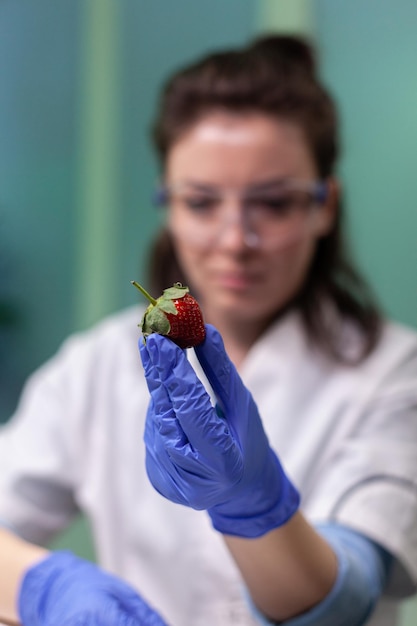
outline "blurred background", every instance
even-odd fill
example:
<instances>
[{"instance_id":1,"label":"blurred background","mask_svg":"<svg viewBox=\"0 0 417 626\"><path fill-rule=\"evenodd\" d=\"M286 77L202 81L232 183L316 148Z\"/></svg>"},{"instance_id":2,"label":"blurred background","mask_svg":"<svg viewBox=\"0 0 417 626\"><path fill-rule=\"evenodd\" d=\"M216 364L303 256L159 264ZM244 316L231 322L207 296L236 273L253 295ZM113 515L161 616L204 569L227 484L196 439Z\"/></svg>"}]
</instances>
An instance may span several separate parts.
<instances>
[{"instance_id":1,"label":"blurred background","mask_svg":"<svg viewBox=\"0 0 417 626\"><path fill-rule=\"evenodd\" d=\"M317 45L322 77L338 102L341 115L343 152L339 175L345 187L351 248L387 314L399 321L417 327L417 73L416 0L350 0L175 0L35 0L0 0L0 421L6 421L13 411L24 379L56 350L67 334L87 327L103 316L139 300L129 280L146 281L146 258L150 238L157 226L157 216L150 200L158 172L147 135L160 85L172 70L210 49L242 43L258 33L273 31L306 33ZM417 622L413 601L404 608L404 625ZM78 529L79 551L91 554Z\"/></svg>"}]
</instances>

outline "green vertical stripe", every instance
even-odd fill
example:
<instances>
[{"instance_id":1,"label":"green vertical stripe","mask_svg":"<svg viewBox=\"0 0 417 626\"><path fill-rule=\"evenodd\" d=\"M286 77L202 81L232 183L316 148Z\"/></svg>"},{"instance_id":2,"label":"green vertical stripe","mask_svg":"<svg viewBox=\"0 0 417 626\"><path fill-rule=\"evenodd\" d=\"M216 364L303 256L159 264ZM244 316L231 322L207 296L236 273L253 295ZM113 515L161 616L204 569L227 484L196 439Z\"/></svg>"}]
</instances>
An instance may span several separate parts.
<instances>
[{"instance_id":1,"label":"green vertical stripe","mask_svg":"<svg viewBox=\"0 0 417 626\"><path fill-rule=\"evenodd\" d=\"M311 34L313 31L313 10L311 0L259 0L258 5L258 30L262 32L266 31Z\"/></svg>"},{"instance_id":2,"label":"green vertical stripe","mask_svg":"<svg viewBox=\"0 0 417 626\"><path fill-rule=\"evenodd\" d=\"M84 328L117 307L116 289L118 251L120 244L118 240L119 150L118 140L120 119L119 110L120 87L119 80L119 29L118 0L88 0L81 4L83 39L81 47L80 66L79 156L79 190L77 212L76 262L74 315L76 328Z\"/></svg>"}]
</instances>

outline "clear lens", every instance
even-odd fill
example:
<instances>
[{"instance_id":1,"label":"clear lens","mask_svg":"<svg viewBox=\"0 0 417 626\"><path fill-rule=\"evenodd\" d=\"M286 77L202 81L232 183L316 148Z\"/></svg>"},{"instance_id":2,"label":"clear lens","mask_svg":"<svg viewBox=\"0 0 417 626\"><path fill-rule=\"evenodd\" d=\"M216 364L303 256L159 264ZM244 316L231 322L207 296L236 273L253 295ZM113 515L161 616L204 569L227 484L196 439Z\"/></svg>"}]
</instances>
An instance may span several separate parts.
<instances>
[{"instance_id":1,"label":"clear lens","mask_svg":"<svg viewBox=\"0 0 417 626\"><path fill-rule=\"evenodd\" d=\"M217 192L182 187L166 189L167 207L167 221L170 229L176 238L185 240L191 245L209 248L220 244L230 228L240 229L244 242L248 247L272 249L287 245L302 236L310 227L315 213L325 198L322 183L295 182L284 186L282 185L267 190L248 193L241 195L232 190Z\"/></svg>"}]
</instances>

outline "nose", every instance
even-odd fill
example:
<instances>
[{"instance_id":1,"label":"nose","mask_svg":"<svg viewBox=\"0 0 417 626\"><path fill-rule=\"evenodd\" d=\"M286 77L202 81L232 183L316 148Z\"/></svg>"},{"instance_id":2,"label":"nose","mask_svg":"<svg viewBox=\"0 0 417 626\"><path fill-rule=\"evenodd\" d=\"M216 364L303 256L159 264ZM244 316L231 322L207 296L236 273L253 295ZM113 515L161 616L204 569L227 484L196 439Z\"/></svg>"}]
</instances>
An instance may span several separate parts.
<instances>
[{"instance_id":1,"label":"nose","mask_svg":"<svg viewBox=\"0 0 417 626\"><path fill-rule=\"evenodd\" d=\"M235 250L240 250L243 248L259 248L259 235L252 229L245 208L236 203L229 202L224 208L223 218L219 227L217 244Z\"/></svg>"}]
</instances>

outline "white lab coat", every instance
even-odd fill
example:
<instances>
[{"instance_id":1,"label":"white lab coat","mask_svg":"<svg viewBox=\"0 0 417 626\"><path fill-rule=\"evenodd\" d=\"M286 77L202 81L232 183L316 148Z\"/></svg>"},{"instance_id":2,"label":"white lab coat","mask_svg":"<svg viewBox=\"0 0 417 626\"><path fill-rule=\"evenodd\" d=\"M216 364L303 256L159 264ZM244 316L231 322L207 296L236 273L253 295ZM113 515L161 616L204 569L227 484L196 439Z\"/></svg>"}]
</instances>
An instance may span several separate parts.
<instances>
[{"instance_id":1,"label":"white lab coat","mask_svg":"<svg viewBox=\"0 0 417 626\"><path fill-rule=\"evenodd\" d=\"M98 559L105 568L127 579L157 608L171 626L248 626L255 623L244 599L238 572L218 533L213 530L207 515L166 501L150 485L145 472L143 436L145 415L149 397L137 348L141 310L135 307L105 320L90 331L68 338L59 353L29 379L14 418L0 431L0 517L26 539L44 544L82 509L89 518L95 538ZM313 523L334 519L356 528L381 543L398 558L387 593L397 597L414 591L417 575L417 335L411 331L389 323L378 350L361 365L353 368L334 365L308 345L297 313L291 312L267 332L249 353L240 373L256 399L270 440L289 475L302 493L302 510ZM396 601L387 599L371 622L380 626L395 624ZM344 339L354 347L355 337L348 333ZM189 351L190 359L200 373L193 351Z\"/></svg>"}]
</instances>

